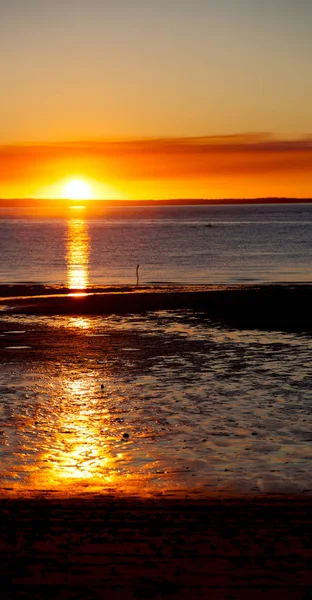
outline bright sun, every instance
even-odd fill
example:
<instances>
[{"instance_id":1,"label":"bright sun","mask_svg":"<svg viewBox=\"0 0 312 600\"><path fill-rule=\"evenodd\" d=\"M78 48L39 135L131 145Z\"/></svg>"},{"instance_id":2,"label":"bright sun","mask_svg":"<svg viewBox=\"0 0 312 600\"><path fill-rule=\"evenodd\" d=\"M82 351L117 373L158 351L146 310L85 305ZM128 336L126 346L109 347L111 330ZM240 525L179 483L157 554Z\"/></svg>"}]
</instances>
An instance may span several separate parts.
<instances>
[{"instance_id":1,"label":"bright sun","mask_svg":"<svg viewBox=\"0 0 312 600\"><path fill-rule=\"evenodd\" d=\"M92 199L93 194L90 185L86 182L79 179L75 179L68 182L64 187L63 192L64 198L74 200L85 200Z\"/></svg>"}]
</instances>

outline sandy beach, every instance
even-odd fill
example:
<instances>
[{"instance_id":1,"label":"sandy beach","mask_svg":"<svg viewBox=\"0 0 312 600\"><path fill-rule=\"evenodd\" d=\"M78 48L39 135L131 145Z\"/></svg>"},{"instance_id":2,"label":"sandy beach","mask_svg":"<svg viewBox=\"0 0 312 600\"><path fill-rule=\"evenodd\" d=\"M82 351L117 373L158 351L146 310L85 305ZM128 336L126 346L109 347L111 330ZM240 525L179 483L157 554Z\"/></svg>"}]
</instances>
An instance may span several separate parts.
<instances>
[{"instance_id":1,"label":"sandy beach","mask_svg":"<svg viewBox=\"0 0 312 600\"><path fill-rule=\"evenodd\" d=\"M6 587L5 598L219 598L307 598L311 587L311 486L309 480L309 405L300 404L299 392L308 401L308 389L294 379L293 403L283 403L271 393L284 384L286 393L291 382L294 347L298 357L297 379L303 362L302 383L308 378L311 285L181 289L173 288L94 290L92 295L66 296L66 289L2 287L0 353L2 365L1 393L2 397L1 436L3 463L1 497L1 580ZM194 371L217 395L205 404L194 405L208 390L191 376ZM261 355L274 372L258 371ZM252 389L255 403L250 413L246 404ZM204 356L210 359L211 375L203 370ZM263 390L243 388L251 380ZM284 429L292 419L296 422L296 431ZM246 400L233 402L239 392ZM98 477L105 470L108 483ZM280 381L274 371L282 367ZM257 354L264 346L268 355ZM293 440L287 452L286 440ZM248 333L244 327L257 329Z\"/></svg>"}]
</instances>

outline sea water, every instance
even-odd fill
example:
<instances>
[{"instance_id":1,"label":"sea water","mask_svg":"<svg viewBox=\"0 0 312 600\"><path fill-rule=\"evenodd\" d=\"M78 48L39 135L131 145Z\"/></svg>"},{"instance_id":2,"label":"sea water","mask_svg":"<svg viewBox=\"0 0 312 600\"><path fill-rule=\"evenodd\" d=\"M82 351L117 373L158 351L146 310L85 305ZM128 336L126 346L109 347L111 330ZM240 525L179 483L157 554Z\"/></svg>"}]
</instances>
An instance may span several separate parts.
<instances>
[{"instance_id":1,"label":"sea water","mask_svg":"<svg viewBox=\"0 0 312 600\"><path fill-rule=\"evenodd\" d=\"M221 283L312 282L312 204L277 205L172 206L112 207L99 210L97 216L92 218L87 207L72 207L67 218L45 218L37 215L31 210L0 208L0 283L36 283L65 284L71 287L83 288L89 285L132 284L136 282L136 268L139 263L139 280L141 284L164 283Z\"/></svg>"}]
</instances>

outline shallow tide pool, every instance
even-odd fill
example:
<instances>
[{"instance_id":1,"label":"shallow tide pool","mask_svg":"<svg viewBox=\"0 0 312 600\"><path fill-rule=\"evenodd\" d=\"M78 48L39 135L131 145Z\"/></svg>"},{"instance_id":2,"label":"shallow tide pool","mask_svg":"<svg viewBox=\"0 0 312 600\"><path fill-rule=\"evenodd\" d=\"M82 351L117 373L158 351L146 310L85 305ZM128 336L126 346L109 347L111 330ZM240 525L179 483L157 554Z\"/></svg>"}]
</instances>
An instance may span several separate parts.
<instances>
[{"instance_id":1,"label":"shallow tide pool","mask_svg":"<svg viewBox=\"0 0 312 600\"><path fill-rule=\"evenodd\" d=\"M280 332L242 331L217 326L200 314L189 311L161 311L142 316L79 317L34 317L2 315L0 346L1 365L0 386L0 494L50 492L73 494L98 491L141 495L187 493L310 492L312 487L311 476L312 440L311 337Z\"/></svg>"}]
</instances>

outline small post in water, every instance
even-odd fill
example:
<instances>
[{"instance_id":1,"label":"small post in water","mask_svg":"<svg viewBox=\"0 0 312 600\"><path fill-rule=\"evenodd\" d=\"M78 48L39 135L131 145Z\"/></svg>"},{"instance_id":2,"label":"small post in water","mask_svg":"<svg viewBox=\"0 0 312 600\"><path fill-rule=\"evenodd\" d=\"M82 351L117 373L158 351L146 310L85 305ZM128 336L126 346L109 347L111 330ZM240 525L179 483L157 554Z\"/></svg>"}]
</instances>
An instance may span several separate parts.
<instances>
[{"instance_id":1,"label":"small post in water","mask_svg":"<svg viewBox=\"0 0 312 600\"><path fill-rule=\"evenodd\" d=\"M136 284L138 287L139 283L139 266L141 265L137 264L136 269Z\"/></svg>"}]
</instances>

